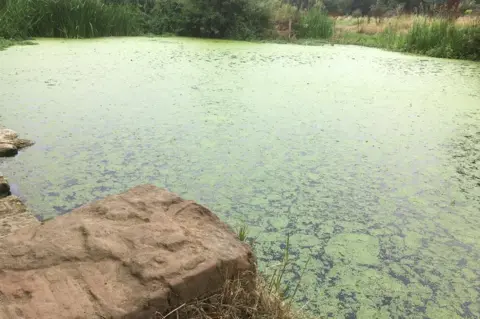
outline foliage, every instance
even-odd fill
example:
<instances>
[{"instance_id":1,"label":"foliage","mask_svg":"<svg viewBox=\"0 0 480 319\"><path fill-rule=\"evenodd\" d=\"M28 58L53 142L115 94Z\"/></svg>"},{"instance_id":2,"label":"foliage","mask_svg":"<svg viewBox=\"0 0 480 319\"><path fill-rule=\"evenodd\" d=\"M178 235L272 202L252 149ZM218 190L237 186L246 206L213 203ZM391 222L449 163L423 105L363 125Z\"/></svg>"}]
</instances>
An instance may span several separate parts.
<instances>
[{"instance_id":1,"label":"foliage","mask_svg":"<svg viewBox=\"0 0 480 319\"><path fill-rule=\"evenodd\" d=\"M348 14L352 12L352 8L353 0L325 0L324 3L326 11L330 13L339 14Z\"/></svg>"},{"instance_id":2,"label":"foliage","mask_svg":"<svg viewBox=\"0 0 480 319\"><path fill-rule=\"evenodd\" d=\"M183 36L218 38L229 38L242 39L257 38L261 36L270 25L270 9L264 3L252 0L158 0L153 8L149 23L151 32L158 34L165 33L170 33Z\"/></svg>"},{"instance_id":3,"label":"foliage","mask_svg":"<svg viewBox=\"0 0 480 319\"><path fill-rule=\"evenodd\" d=\"M289 22L289 21L296 22L300 19L300 11L294 6L290 4L286 3L280 3L279 5L275 6L274 11L274 15L273 13L275 23L280 24L285 24Z\"/></svg>"},{"instance_id":4,"label":"foliage","mask_svg":"<svg viewBox=\"0 0 480 319\"><path fill-rule=\"evenodd\" d=\"M419 53L437 57L454 58L480 60L480 21L476 21L472 24L464 26L458 26L446 19L437 19L433 21L429 21L426 19L422 19L415 22L412 28L406 36L402 49L406 51Z\"/></svg>"},{"instance_id":5,"label":"foliage","mask_svg":"<svg viewBox=\"0 0 480 319\"><path fill-rule=\"evenodd\" d=\"M372 35L358 33L348 32L338 36L334 39L337 43L352 44L377 47L404 52L409 52L427 55L436 57L462 59L480 60L480 20L474 20L467 24L457 24L447 19L437 18L433 19L421 18L417 18L409 29L404 33L396 30L394 25L390 25L381 31Z\"/></svg>"},{"instance_id":6,"label":"foliage","mask_svg":"<svg viewBox=\"0 0 480 319\"><path fill-rule=\"evenodd\" d=\"M129 5L138 7L142 12L148 13L152 10L154 6L156 1L154 0L103 0L105 4L124 5Z\"/></svg>"},{"instance_id":7,"label":"foliage","mask_svg":"<svg viewBox=\"0 0 480 319\"><path fill-rule=\"evenodd\" d=\"M33 45L38 44L32 41L22 41L7 39L0 37L0 51L4 50L9 47L11 46L18 45Z\"/></svg>"},{"instance_id":8,"label":"foliage","mask_svg":"<svg viewBox=\"0 0 480 319\"><path fill-rule=\"evenodd\" d=\"M97 0L7 0L0 12L0 36L7 38L25 38L33 36L54 37L79 38L102 36L133 35L138 33L141 22L140 10L130 5L112 5L103 3Z\"/></svg>"},{"instance_id":9,"label":"foliage","mask_svg":"<svg viewBox=\"0 0 480 319\"><path fill-rule=\"evenodd\" d=\"M245 242L247 241L248 235L248 227L245 225L243 225L239 227L237 231L237 236L240 241Z\"/></svg>"},{"instance_id":10,"label":"foliage","mask_svg":"<svg viewBox=\"0 0 480 319\"><path fill-rule=\"evenodd\" d=\"M318 39L325 39L329 38L333 35L334 29L334 23L332 19L322 10L317 8L313 8L305 13L301 18L299 23L296 27L298 37Z\"/></svg>"},{"instance_id":11,"label":"foliage","mask_svg":"<svg viewBox=\"0 0 480 319\"><path fill-rule=\"evenodd\" d=\"M271 9L268 2L249 0L96 0L0 0L0 36L7 38L24 38L34 36L78 38L101 36L131 35L148 32L157 34L168 33L187 36L244 39L261 37L266 29L270 27Z\"/></svg>"},{"instance_id":12,"label":"foliage","mask_svg":"<svg viewBox=\"0 0 480 319\"><path fill-rule=\"evenodd\" d=\"M5 49L10 46L14 45L14 42L12 40L8 40L3 38L0 38L0 51Z\"/></svg>"},{"instance_id":13,"label":"foliage","mask_svg":"<svg viewBox=\"0 0 480 319\"><path fill-rule=\"evenodd\" d=\"M328 0L324 2L316 0L300 0L285 2L281 0L0 0L0 38L11 39L24 39L35 36L50 37L84 38L100 36L113 36L143 34L172 34L184 36L241 39L255 39L276 38L277 33L285 29L285 25L291 21L295 36L301 43L312 43L320 39L343 43L348 43L380 47L392 50L416 53L440 57L480 60L480 22L468 23L439 18L418 18L413 22L411 17L406 16L389 19L389 23L383 23L382 18L387 10L393 14L403 12L404 8L415 5L414 0L400 4L395 0ZM332 20L328 15L326 10L338 10L352 12L353 18ZM364 15L364 6L370 4L368 15L376 17L376 24L372 26ZM473 6L472 0L464 0L461 9ZM13 43L2 39L0 46L4 47ZM349 27L357 23L356 33ZM272 20L277 24L277 30L271 24ZM345 30L334 34L335 29ZM473 21L473 13L468 21ZM367 33L371 35L363 35L359 33Z\"/></svg>"}]
</instances>

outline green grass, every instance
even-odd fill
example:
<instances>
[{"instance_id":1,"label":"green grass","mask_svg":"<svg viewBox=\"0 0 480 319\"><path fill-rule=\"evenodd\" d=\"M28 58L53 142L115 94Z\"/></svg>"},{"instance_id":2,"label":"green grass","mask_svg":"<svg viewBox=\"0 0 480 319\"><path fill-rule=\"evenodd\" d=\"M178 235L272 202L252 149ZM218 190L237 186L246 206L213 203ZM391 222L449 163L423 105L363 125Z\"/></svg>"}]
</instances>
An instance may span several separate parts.
<instances>
[{"instance_id":1,"label":"green grass","mask_svg":"<svg viewBox=\"0 0 480 319\"><path fill-rule=\"evenodd\" d=\"M378 35L371 35L360 33L348 32L334 38L334 43L341 44L348 44L364 46L371 47L378 47L379 45Z\"/></svg>"},{"instance_id":2,"label":"green grass","mask_svg":"<svg viewBox=\"0 0 480 319\"><path fill-rule=\"evenodd\" d=\"M334 38L333 41L339 44L350 44L381 48L391 50L425 55L434 57L458 59L480 60L480 21L476 21L471 24L462 26L457 25L453 22L443 19L437 19L429 20L425 18L419 18L413 25L411 29L405 34L399 33L391 28L387 28L380 33L371 35L359 33L348 32Z\"/></svg>"},{"instance_id":3,"label":"green grass","mask_svg":"<svg viewBox=\"0 0 480 319\"><path fill-rule=\"evenodd\" d=\"M323 11L319 9L310 10L300 18L299 24L295 26L295 30L298 38L323 39L331 38L334 32L334 21Z\"/></svg>"},{"instance_id":4,"label":"green grass","mask_svg":"<svg viewBox=\"0 0 480 319\"><path fill-rule=\"evenodd\" d=\"M15 44L15 42L11 40L3 39L5 38L0 38L0 51L5 49Z\"/></svg>"},{"instance_id":5,"label":"green grass","mask_svg":"<svg viewBox=\"0 0 480 319\"><path fill-rule=\"evenodd\" d=\"M264 274L264 278L266 284L265 288L268 293L280 296L284 302L286 302L289 306L293 302L300 286L305 272L310 262L310 257L305 263L301 269L300 277L294 282L290 282L285 279L285 276L292 271L294 263L290 256L291 245L290 244L290 237L288 234L283 249L282 259L276 264L269 267L270 271ZM255 247L255 239L250 238L249 235L248 226L244 225L238 227L236 231L238 239L243 242L249 243L253 250Z\"/></svg>"},{"instance_id":6,"label":"green grass","mask_svg":"<svg viewBox=\"0 0 480 319\"><path fill-rule=\"evenodd\" d=\"M248 227L245 225L241 225L243 226L238 227L237 234L238 239L243 242L245 242L247 241L248 233Z\"/></svg>"},{"instance_id":7,"label":"green grass","mask_svg":"<svg viewBox=\"0 0 480 319\"><path fill-rule=\"evenodd\" d=\"M6 38L24 38L37 36L48 37L85 38L103 36L115 36L134 35L139 33L139 27L142 22L141 12L138 8L128 5L117 5L105 4L98 0L4 0L3 9L0 7L0 36Z\"/></svg>"},{"instance_id":8,"label":"green grass","mask_svg":"<svg viewBox=\"0 0 480 319\"><path fill-rule=\"evenodd\" d=\"M426 19L422 19L415 22L412 28L405 37L403 37L397 46L401 51L412 52L437 57L463 59L480 60L480 21L478 20L471 25L461 26L456 25L452 22L444 19L440 19L429 21Z\"/></svg>"}]
</instances>

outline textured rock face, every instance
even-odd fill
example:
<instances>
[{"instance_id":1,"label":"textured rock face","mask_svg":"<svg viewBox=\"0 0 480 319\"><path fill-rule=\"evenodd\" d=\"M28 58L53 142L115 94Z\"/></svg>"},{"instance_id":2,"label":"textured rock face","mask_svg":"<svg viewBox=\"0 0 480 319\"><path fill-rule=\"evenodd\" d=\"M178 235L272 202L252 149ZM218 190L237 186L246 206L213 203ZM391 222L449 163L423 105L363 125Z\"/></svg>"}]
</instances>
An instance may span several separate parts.
<instances>
[{"instance_id":1,"label":"textured rock face","mask_svg":"<svg viewBox=\"0 0 480 319\"><path fill-rule=\"evenodd\" d=\"M19 149L35 144L32 141L24 139L18 139L18 135L15 131L8 129L0 129L0 157L13 156L17 154Z\"/></svg>"},{"instance_id":2,"label":"textured rock face","mask_svg":"<svg viewBox=\"0 0 480 319\"><path fill-rule=\"evenodd\" d=\"M10 140L14 140L14 139L18 138L18 134L14 131L10 129L0 129L0 139Z\"/></svg>"},{"instance_id":3,"label":"textured rock face","mask_svg":"<svg viewBox=\"0 0 480 319\"><path fill-rule=\"evenodd\" d=\"M151 318L156 310L164 312L194 298L209 294L221 287L225 279L245 271L254 271L253 256L249 247L238 241L229 228L207 209L191 201L185 201L174 194L150 185L142 185L134 188L123 194L112 196L77 209L68 214L36 226L22 228L0 240L0 318L33 318L37 319L66 318Z\"/></svg>"},{"instance_id":4,"label":"textured rock face","mask_svg":"<svg viewBox=\"0 0 480 319\"><path fill-rule=\"evenodd\" d=\"M38 220L32 215L18 197L14 196L8 196L0 199L0 239L13 232L21 228L39 224ZM0 311L0 318L4 319L3 318ZM0 269L0 277L2 276ZM0 297L0 305L2 300Z\"/></svg>"}]
</instances>

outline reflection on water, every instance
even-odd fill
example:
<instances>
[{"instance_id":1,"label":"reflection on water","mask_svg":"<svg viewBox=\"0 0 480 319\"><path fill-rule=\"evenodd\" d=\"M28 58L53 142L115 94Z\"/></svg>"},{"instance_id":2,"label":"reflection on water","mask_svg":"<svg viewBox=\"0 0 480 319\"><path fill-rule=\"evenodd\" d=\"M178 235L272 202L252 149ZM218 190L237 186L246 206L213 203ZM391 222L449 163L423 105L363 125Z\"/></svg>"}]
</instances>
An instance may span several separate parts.
<instances>
[{"instance_id":1,"label":"reflection on water","mask_svg":"<svg viewBox=\"0 0 480 319\"><path fill-rule=\"evenodd\" d=\"M252 235L258 237L256 249L263 269L282 254L282 244L289 233L296 264L290 278L297 279L306 260L312 257L298 299L310 309L328 318L480 318L480 65L473 63L408 56L371 49L339 46L311 47L175 39L119 38L88 41L64 41L42 40L38 46L14 47L0 53L1 122L38 143L15 158L1 161L0 170L5 173L40 217L60 214L86 202L144 183L153 183L206 204L230 224L248 223Z\"/></svg>"}]
</instances>

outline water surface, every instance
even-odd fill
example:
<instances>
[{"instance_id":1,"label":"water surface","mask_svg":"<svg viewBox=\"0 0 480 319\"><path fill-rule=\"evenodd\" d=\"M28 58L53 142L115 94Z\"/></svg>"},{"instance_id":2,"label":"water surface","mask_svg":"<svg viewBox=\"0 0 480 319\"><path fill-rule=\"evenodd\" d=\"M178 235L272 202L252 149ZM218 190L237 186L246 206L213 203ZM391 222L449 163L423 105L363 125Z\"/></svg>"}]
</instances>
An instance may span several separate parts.
<instances>
[{"instance_id":1,"label":"water surface","mask_svg":"<svg viewBox=\"0 0 480 319\"><path fill-rule=\"evenodd\" d=\"M231 225L249 224L251 236L257 238L256 250L263 269L280 258L288 233L296 266L289 278L297 279L306 260L311 259L296 300L303 306L327 318L480 318L480 65L476 63L425 58L350 46L313 47L178 39L140 38L119 38L82 41L40 40L37 46L19 46L0 52L0 123L38 142L15 158L0 161L0 168L39 218L62 214L83 203L145 183L153 183L205 204Z\"/></svg>"}]
</instances>

